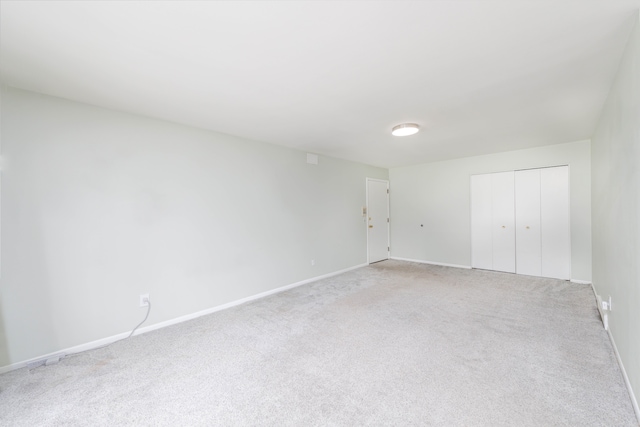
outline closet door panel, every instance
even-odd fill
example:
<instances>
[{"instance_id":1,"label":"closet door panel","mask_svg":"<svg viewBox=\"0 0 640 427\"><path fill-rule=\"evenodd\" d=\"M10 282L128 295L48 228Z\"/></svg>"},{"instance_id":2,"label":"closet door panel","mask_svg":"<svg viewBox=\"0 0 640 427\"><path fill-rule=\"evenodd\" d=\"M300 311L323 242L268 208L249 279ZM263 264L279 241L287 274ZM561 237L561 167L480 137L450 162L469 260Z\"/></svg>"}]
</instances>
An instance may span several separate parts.
<instances>
[{"instance_id":1,"label":"closet door panel","mask_svg":"<svg viewBox=\"0 0 640 427\"><path fill-rule=\"evenodd\" d=\"M506 172L491 174L492 200L493 213L492 217L493 257L493 270L515 273L515 222L514 171Z\"/></svg>"},{"instance_id":2,"label":"closet door panel","mask_svg":"<svg viewBox=\"0 0 640 427\"><path fill-rule=\"evenodd\" d=\"M541 276L541 233L540 204L540 169L515 171L515 199L516 237L516 273L526 275Z\"/></svg>"},{"instance_id":3,"label":"closet door panel","mask_svg":"<svg viewBox=\"0 0 640 427\"><path fill-rule=\"evenodd\" d=\"M489 174L471 176L471 219L472 241L472 268L489 269L493 269L492 239L492 209L491 176Z\"/></svg>"},{"instance_id":4,"label":"closet door panel","mask_svg":"<svg viewBox=\"0 0 640 427\"><path fill-rule=\"evenodd\" d=\"M571 273L569 201L569 173L568 166L541 169L541 230L542 276L569 280Z\"/></svg>"}]
</instances>

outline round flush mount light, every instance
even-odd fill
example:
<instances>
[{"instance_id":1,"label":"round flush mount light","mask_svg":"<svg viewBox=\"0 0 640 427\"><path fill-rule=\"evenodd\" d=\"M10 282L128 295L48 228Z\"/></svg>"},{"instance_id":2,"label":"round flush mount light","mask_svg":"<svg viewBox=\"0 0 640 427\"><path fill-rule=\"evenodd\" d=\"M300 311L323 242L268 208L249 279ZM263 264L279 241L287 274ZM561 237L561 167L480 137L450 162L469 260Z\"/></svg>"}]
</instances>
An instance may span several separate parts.
<instances>
[{"instance_id":1,"label":"round flush mount light","mask_svg":"<svg viewBox=\"0 0 640 427\"><path fill-rule=\"evenodd\" d=\"M405 124L400 124L392 128L392 135L397 136L407 136L415 134L419 131L419 127L417 124L409 123L403 123Z\"/></svg>"}]
</instances>

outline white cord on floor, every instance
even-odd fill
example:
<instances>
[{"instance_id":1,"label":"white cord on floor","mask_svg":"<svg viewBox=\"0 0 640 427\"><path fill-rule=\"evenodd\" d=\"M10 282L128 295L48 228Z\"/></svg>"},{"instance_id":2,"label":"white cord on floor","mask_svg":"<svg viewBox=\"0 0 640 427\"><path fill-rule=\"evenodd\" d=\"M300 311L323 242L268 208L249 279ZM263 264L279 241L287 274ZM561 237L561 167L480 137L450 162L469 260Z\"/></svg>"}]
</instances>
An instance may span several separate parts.
<instances>
[{"instance_id":1,"label":"white cord on floor","mask_svg":"<svg viewBox=\"0 0 640 427\"><path fill-rule=\"evenodd\" d=\"M143 320L136 326L126 338L122 338L105 345L85 350L71 353L67 353L62 355L61 359L71 356L75 356L89 351L105 348L110 346L115 343L131 338L135 332L142 324L146 322L150 313L151 308L151 304L150 299L147 298L146 300L148 307L147 312Z\"/></svg>"},{"instance_id":2,"label":"white cord on floor","mask_svg":"<svg viewBox=\"0 0 640 427\"><path fill-rule=\"evenodd\" d=\"M145 317L131 332L127 339L131 337L134 333L147 319L149 315L151 308L150 298L146 298L147 306L148 304L148 309Z\"/></svg>"}]
</instances>

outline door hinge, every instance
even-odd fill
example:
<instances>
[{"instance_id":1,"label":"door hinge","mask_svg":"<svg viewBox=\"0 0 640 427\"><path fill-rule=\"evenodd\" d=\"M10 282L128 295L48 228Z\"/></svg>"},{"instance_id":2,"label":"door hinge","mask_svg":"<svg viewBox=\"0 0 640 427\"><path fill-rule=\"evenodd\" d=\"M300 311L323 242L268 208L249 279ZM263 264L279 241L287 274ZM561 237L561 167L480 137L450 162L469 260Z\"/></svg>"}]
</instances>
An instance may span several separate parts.
<instances>
[{"instance_id":1,"label":"door hinge","mask_svg":"<svg viewBox=\"0 0 640 427\"><path fill-rule=\"evenodd\" d=\"M390 247L388 245L388 253L390 251Z\"/></svg>"},{"instance_id":2,"label":"door hinge","mask_svg":"<svg viewBox=\"0 0 640 427\"><path fill-rule=\"evenodd\" d=\"M389 189L387 189L387 194L389 194Z\"/></svg>"},{"instance_id":3,"label":"door hinge","mask_svg":"<svg viewBox=\"0 0 640 427\"><path fill-rule=\"evenodd\" d=\"M388 217L387 220L388 224L390 222Z\"/></svg>"}]
</instances>

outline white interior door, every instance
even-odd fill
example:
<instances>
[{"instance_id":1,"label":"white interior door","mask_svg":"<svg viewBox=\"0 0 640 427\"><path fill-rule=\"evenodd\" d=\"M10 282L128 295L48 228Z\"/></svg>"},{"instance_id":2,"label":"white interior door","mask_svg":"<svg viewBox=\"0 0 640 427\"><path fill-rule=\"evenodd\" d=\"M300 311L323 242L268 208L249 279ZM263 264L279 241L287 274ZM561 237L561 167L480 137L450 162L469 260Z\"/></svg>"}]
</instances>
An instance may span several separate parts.
<instances>
[{"instance_id":1,"label":"white interior door","mask_svg":"<svg viewBox=\"0 0 640 427\"><path fill-rule=\"evenodd\" d=\"M471 215L472 245L472 267L476 268L492 270L493 266L492 220L492 203L491 180L491 174L471 175Z\"/></svg>"},{"instance_id":2,"label":"white interior door","mask_svg":"<svg viewBox=\"0 0 640 427\"><path fill-rule=\"evenodd\" d=\"M515 188L516 248L516 273L535 276L541 276L541 248L540 173L540 169L515 171Z\"/></svg>"},{"instance_id":3,"label":"white interior door","mask_svg":"<svg viewBox=\"0 0 640 427\"><path fill-rule=\"evenodd\" d=\"M389 185L388 181L372 179L367 178L367 234L368 262L372 263L388 259L389 257L389 196L388 191Z\"/></svg>"},{"instance_id":4,"label":"white interior door","mask_svg":"<svg viewBox=\"0 0 640 427\"><path fill-rule=\"evenodd\" d=\"M570 235L569 202L569 166L546 168L540 170L541 192L541 232L542 276L569 280L571 273Z\"/></svg>"},{"instance_id":5,"label":"white interior door","mask_svg":"<svg viewBox=\"0 0 640 427\"><path fill-rule=\"evenodd\" d=\"M515 207L514 184L514 171L504 172L491 174L492 205L493 213L492 217L493 263L493 270L506 272L515 273Z\"/></svg>"}]
</instances>

